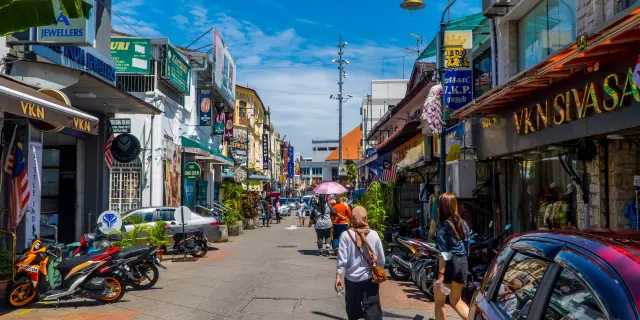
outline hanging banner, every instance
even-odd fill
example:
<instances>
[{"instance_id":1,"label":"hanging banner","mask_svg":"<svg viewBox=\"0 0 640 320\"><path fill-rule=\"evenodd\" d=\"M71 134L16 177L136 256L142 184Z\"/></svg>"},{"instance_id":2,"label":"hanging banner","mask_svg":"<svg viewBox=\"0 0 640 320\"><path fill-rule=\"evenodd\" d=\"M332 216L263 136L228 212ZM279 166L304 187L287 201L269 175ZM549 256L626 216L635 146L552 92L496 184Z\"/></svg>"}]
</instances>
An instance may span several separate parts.
<instances>
[{"instance_id":1,"label":"hanging banner","mask_svg":"<svg viewBox=\"0 0 640 320\"><path fill-rule=\"evenodd\" d=\"M41 195L42 169L42 144L35 142L29 142L27 166L27 171L30 193L30 195L25 215L26 227L25 247L29 247L34 239L41 237L40 232Z\"/></svg>"},{"instance_id":2,"label":"hanging banner","mask_svg":"<svg viewBox=\"0 0 640 320\"><path fill-rule=\"evenodd\" d=\"M165 76L174 86L177 89L182 93L189 95L190 91L190 83L189 79L191 71L191 68L189 64L172 45L166 44L166 57Z\"/></svg>"},{"instance_id":3,"label":"hanging banner","mask_svg":"<svg viewBox=\"0 0 640 320\"><path fill-rule=\"evenodd\" d=\"M445 106L454 110L461 108L471 102L473 98L473 86L472 69L470 63L472 55L473 35L471 30L466 30L462 31L445 31L444 49L445 55L443 58L445 69L443 80Z\"/></svg>"},{"instance_id":4,"label":"hanging banner","mask_svg":"<svg viewBox=\"0 0 640 320\"><path fill-rule=\"evenodd\" d=\"M214 135L223 135L225 131L225 119L226 117L224 111L224 104L222 103L216 103L215 106L215 116L216 116L214 124L214 130L213 128Z\"/></svg>"},{"instance_id":5,"label":"hanging banner","mask_svg":"<svg viewBox=\"0 0 640 320\"><path fill-rule=\"evenodd\" d=\"M212 126L212 107L211 102L212 95L211 90L203 90L205 89L199 91L199 126Z\"/></svg>"},{"instance_id":6,"label":"hanging banner","mask_svg":"<svg viewBox=\"0 0 640 320\"><path fill-rule=\"evenodd\" d=\"M446 147L448 157L452 152L459 152L461 148L465 148L469 149L474 147L472 137L472 125L470 121L464 121L454 126L449 128L445 131ZM439 136L434 136L433 144L434 156L439 156L440 152ZM459 154L454 154L450 156L457 159L459 156Z\"/></svg>"},{"instance_id":7,"label":"hanging banner","mask_svg":"<svg viewBox=\"0 0 640 320\"><path fill-rule=\"evenodd\" d=\"M301 171L300 167L301 165L301 154L299 153L295 153L295 171L294 176L298 177L299 175L300 177Z\"/></svg>"},{"instance_id":8,"label":"hanging banner","mask_svg":"<svg viewBox=\"0 0 640 320\"><path fill-rule=\"evenodd\" d=\"M287 168L287 178L293 178L294 176L295 171L294 158L294 148L293 146L289 146L287 152L288 157Z\"/></svg>"},{"instance_id":9,"label":"hanging banner","mask_svg":"<svg viewBox=\"0 0 640 320\"><path fill-rule=\"evenodd\" d=\"M225 114L225 118L224 141L227 142L231 142L233 138L234 126L234 112L230 112Z\"/></svg>"},{"instance_id":10,"label":"hanging banner","mask_svg":"<svg viewBox=\"0 0 640 320\"><path fill-rule=\"evenodd\" d=\"M165 163L165 205L168 206L177 207L181 205L181 170L181 151L179 146L166 140L166 149L165 159L167 159Z\"/></svg>"},{"instance_id":11,"label":"hanging banner","mask_svg":"<svg viewBox=\"0 0 640 320\"><path fill-rule=\"evenodd\" d=\"M269 168L269 135L267 134L263 134L262 142L263 156L263 170L268 170Z\"/></svg>"},{"instance_id":12,"label":"hanging banner","mask_svg":"<svg viewBox=\"0 0 640 320\"><path fill-rule=\"evenodd\" d=\"M224 43L220 35L217 30L214 30L213 49L214 62L213 65L213 84L222 95L229 106L235 106L235 86L236 80L235 69L236 67L235 62Z\"/></svg>"},{"instance_id":13,"label":"hanging banner","mask_svg":"<svg viewBox=\"0 0 640 320\"><path fill-rule=\"evenodd\" d=\"M236 165L247 165L248 153L248 133L245 129L233 128L233 138L231 142L230 152L231 156L234 160Z\"/></svg>"},{"instance_id":14,"label":"hanging banner","mask_svg":"<svg viewBox=\"0 0 640 320\"><path fill-rule=\"evenodd\" d=\"M397 165L402 166L400 167L411 165L424 160L424 134L420 134L406 142L401 145L392 151L392 162Z\"/></svg>"}]
</instances>

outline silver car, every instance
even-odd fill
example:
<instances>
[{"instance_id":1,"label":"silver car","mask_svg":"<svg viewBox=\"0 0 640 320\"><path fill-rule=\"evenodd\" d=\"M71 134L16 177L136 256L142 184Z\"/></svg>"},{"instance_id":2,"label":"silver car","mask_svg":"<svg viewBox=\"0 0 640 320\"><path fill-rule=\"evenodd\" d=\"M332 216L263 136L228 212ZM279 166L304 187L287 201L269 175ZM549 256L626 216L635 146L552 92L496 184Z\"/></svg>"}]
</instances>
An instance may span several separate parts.
<instances>
[{"instance_id":1,"label":"silver car","mask_svg":"<svg viewBox=\"0 0 640 320\"><path fill-rule=\"evenodd\" d=\"M175 216L181 214L180 208L172 207L153 207L151 208L142 208L133 210L128 212L123 215L123 227L127 232L133 230L134 227L132 223L126 220L126 218L135 215L148 226L154 226L157 221L165 221L172 231L171 234L182 233L182 225L176 221ZM220 229L218 220L213 217L204 217L195 213L191 212L191 219L184 224L185 232L195 231L200 228L204 228L206 236L209 242L220 241L222 234ZM144 234L140 236L146 237L149 234Z\"/></svg>"}]
</instances>

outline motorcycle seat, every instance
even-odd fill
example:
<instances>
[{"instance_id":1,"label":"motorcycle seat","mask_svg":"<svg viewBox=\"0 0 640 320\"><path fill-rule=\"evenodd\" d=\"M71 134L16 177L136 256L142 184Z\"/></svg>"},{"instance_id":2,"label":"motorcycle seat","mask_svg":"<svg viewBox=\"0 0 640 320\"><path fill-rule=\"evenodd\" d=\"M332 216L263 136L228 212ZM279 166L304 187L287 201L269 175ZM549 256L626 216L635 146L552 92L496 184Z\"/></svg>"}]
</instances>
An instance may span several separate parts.
<instances>
[{"instance_id":1,"label":"motorcycle seat","mask_svg":"<svg viewBox=\"0 0 640 320\"><path fill-rule=\"evenodd\" d=\"M57 267L60 272L64 277L75 267L81 264L91 260L105 253L105 250L99 250L88 254L64 259L59 263Z\"/></svg>"},{"instance_id":2,"label":"motorcycle seat","mask_svg":"<svg viewBox=\"0 0 640 320\"><path fill-rule=\"evenodd\" d=\"M125 259L130 258L141 255L146 253L150 253L154 248L154 247L146 245L139 245L141 246L136 246L128 248L122 249L121 249L115 254L114 259Z\"/></svg>"}]
</instances>

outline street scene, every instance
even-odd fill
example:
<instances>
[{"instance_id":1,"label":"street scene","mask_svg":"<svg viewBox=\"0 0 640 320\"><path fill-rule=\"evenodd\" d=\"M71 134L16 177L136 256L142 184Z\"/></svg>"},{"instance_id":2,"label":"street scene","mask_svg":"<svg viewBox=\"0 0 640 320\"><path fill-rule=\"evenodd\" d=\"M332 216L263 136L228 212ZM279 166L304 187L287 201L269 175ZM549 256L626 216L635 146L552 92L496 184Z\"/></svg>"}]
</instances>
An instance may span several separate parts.
<instances>
[{"instance_id":1,"label":"street scene","mask_svg":"<svg viewBox=\"0 0 640 320\"><path fill-rule=\"evenodd\" d=\"M273 0L221 1L205 0L0 0L0 319L502 319L640 319L640 95L640 0L400 0L378 1L334 0L317 1Z\"/></svg>"}]
</instances>

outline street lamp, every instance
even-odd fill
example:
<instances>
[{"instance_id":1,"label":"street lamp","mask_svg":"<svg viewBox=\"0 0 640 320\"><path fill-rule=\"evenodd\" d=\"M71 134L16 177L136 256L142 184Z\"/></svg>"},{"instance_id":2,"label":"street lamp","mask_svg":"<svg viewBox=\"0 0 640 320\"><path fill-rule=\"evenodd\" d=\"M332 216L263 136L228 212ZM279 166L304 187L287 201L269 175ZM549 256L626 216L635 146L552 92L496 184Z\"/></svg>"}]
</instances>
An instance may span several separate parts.
<instances>
[{"instance_id":1,"label":"street lamp","mask_svg":"<svg viewBox=\"0 0 640 320\"><path fill-rule=\"evenodd\" d=\"M441 192L446 192L446 150L445 132L448 120L446 118L445 110L444 95L441 96L442 116L442 130L440 134L439 177L439 184ZM444 43L446 26L448 22L445 22L445 15L456 1L457 0L449 0L447 7L443 10L440 22L440 30L438 34L438 40L439 56L437 56L438 77L441 83L443 83L444 73L444 68L443 59L445 50ZM404 9L411 10L423 9L425 5L422 2L422 0L405 0L400 6Z\"/></svg>"}]
</instances>

